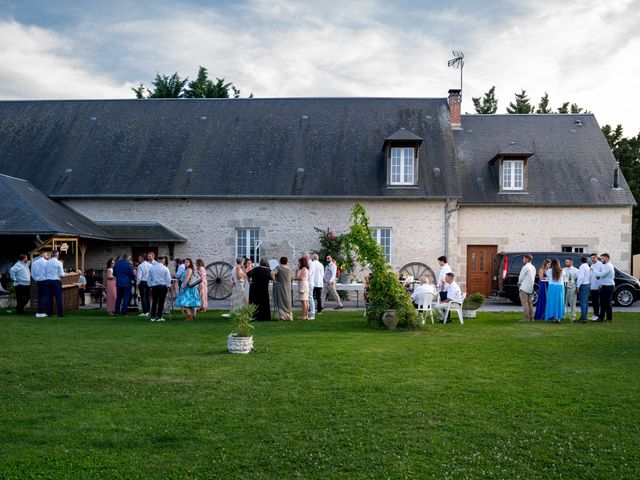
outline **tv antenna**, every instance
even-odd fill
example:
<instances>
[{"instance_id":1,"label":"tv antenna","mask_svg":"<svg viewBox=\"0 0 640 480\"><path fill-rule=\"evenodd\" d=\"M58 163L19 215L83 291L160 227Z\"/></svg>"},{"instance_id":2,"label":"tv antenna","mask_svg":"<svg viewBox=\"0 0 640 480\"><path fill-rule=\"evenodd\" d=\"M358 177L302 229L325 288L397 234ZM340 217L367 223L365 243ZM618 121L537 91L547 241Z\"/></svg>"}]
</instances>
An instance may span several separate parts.
<instances>
[{"instance_id":1,"label":"tv antenna","mask_svg":"<svg viewBox=\"0 0 640 480\"><path fill-rule=\"evenodd\" d=\"M452 51L454 58L448 61L448 67L456 68L460 68L460 89L462 93L463 77L464 57L464 53L461 51Z\"/></svg>"}]
</instances>

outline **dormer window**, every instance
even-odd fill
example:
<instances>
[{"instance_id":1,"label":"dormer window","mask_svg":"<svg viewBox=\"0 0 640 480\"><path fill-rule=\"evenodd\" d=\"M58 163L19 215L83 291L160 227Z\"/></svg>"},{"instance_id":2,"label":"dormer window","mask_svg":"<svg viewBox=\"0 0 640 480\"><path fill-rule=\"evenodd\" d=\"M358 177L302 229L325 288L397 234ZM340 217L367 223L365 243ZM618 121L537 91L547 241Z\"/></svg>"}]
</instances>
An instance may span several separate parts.
<instances>
[{"instance_id":1,"label":"dormer window","mask_svg":"<svg viewBox=\"0 0 640 480\"><path fill-rule=\"evenodd\" d=\"M415 184L414 179L414 148L409 148L393 147L391 150L391 175L390 184L396 185L407 184L411 185Z\"/></svg>"},{"instance_id":2,"label":"dormer window","mask_svg":"<svg viewBox=\"0 0 640 480\"><path fill-rule=\"evenodd\" d=\"M417 185L418 155L422 141L421 138L403 128L402 128L384 140L383 149L385 153L387 168L387 185L401 187L413 186Z\"/></svg>"},{"instance_id":3,"label":"dormer window","mask_svg":"<svg viewBox=\"0 0 640 480\"><path fill-rule=\"evenodd\" d=\"M502 190L524 190L524 160L502 160Z\"/></svg>"},{"instance_id":4,"label":"dormer window","mask_svg":"<svg viewBox=\"0 0 640 480\"><path fill-rule=\"evenodd\" d=\"M489 165L494 171L495 177L498 181L498 188L500 192L507 193L526 193L527 187L527 166L528 160L533 154L532 152L511 142L490 160Z\"/></svg>"}]
</instances>

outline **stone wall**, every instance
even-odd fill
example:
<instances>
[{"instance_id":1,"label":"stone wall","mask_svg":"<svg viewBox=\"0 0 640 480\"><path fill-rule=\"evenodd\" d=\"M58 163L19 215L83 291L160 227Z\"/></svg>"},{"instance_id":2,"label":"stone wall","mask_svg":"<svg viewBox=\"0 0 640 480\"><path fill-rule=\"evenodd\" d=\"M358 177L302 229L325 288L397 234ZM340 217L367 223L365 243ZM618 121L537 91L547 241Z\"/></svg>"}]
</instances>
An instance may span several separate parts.
<instances>
[{"instance_id":1,"label":"stone wall","mask_svg":"<svg viewBox=\"0 0 640 480\"><path fill-rule=\"evenodd\" d=\"M174 256L181 257L202 258L207 264L214 261L232 262L236 256L236 228L260 228L260 239L265 242L280 242L288 240L295 246L296 255L319 248L318 236L313 227L325 228L329 227L337 233L346 232L350 224L350 211L355 202L332 200L227 200L67 200L65 204L95 221L158 221L187 238L187 243L175 245ZM437 275L438 267L436 258L443 254L444 234L444 201L389 200L364 202L373 227L392 228L392 263L397 270L408 263L417 261L429 265ZM85 267L102 269L107 258L120 254L132 246L110 244L86 252ZM159 255L168 255L168 246L160 244ZM451 241L455 242L455 231L452 227Z\"/></svg>"},{"instance_id":2,"label":"stone wall","mask_svg":"<svg viewBox=\"0 0 640 480\"><path fill-rule=\"evenodd\" d=\"M574 208L564 207L502 207L488 206L484 207L464 206L458 211L457 228L457 262L459 266L462 282L466 276L467 259L466 261L467 245L497 245L497 251L553 251L560 252L563 245L585 245L588 252L610 253L613 265L626 272L630 272L631 262L631 207Z\"/></svg>"}]
</instances>

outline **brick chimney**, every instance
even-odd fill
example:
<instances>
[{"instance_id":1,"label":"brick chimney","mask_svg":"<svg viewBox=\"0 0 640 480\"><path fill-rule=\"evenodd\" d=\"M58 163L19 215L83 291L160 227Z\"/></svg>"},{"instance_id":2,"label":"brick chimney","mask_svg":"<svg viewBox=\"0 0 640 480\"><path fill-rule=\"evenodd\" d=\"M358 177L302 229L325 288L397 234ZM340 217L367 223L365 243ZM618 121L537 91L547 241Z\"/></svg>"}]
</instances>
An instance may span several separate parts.
<instances>
[{"instance_id":1,"label":"brick chimney","mask_svg":"<svg viewBox=\"0 0 640 480\"><path fill-rule=\"evenodd\" d=\"M461 104L462 98L460 89L450 89L449 92L448 103L450 114L450 123L452 128L457 129L461 128Z\"/></svg>"}]
</instances>

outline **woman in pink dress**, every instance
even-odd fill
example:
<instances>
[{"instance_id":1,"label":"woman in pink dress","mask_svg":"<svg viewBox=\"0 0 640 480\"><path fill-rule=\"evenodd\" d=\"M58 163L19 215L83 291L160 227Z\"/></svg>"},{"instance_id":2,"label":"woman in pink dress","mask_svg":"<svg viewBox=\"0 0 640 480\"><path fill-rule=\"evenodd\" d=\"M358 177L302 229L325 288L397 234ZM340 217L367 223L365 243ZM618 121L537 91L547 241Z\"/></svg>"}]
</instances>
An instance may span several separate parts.
<instances>
[{"instance_id":1,"label":"woman in pink dress","mask_svg":"<svg viewBox=\"0 0 640 480\"><path fill-rule=\"evenodd\" d=\"M204 261L201 259L197 259L196 262L197 272L200 277L202 281L198 286L198 291L200 295L201 301L201 306L200 311L206 312L208 308L208 293L207 276Z\"/></svg>"},{"instance_id":2,"label":"woman in pink dress","mask_svg":"<svg viewBox=\"0 0 640 480\"><path fill-rule=\"evenodd\" d=\"M112 316L114 315L116 298L117 294L116 284L116 280L113 274L114 259L110 259L107 263L107 267L104 278L105 282L106 304L106 309L108 314Z\"/></svg>"}]
</instances>

